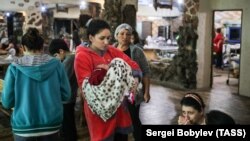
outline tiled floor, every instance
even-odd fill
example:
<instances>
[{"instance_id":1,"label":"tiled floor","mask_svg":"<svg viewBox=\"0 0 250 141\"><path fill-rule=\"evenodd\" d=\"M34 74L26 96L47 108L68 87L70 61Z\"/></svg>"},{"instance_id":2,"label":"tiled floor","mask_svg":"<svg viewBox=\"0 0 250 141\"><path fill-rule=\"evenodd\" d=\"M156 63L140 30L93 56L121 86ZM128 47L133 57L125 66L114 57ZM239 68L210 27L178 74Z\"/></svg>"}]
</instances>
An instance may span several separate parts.
<instances>
[{"instance_id":1,"label":"tiled floor","mask_svg":"<svg viewBox=\"0 0 250 141\"><path fill-rule=\"evenodd\" d=\"M202 96L206 105L206 110L208 111L214 109L220 110L225 112L232 116L238 124L250 124L250 102L250 98L241 96L238 95L238 79L229 77L228 79L228 71L224 70L214 70L214 77L213 88L209 90L205 91L195 91ZM180 109L180 103L179 105L180 100L187 91L183 91L175 90L168 88L160 86L161 85L151 84L151 99L149 103L142 103L140 111L140 117L143 124L159 125L163 125L176 124ZM88 141L87 137L82 137L83 141ZM225 82L229 79L229 85ZM130 137L130 141L133 139Z\"/></svg>"},{"instance_id":2,"label":"tiled floor","mask_svg":"<svg viewBox=\"0 0 250 141\"><path fill-rule=\"evenodd\" d=\"M250 124L250 102L250 98L241 96L237 94L238 92L238 79L229 77L229 85L225 84L228 79L228 72L224 70L225 71L219 70L214 70L214 80L213 89L206 91L195 91L202 96L206 105L206 110L217 109L225 112L232 116L238 124ZM186 92L174 90L157 85L151 85L151 101L148 103L143 103L141 106L141 110L140 117L143 124L176 124L178 115L180 111L180 103L179 105L180 100Z\"/></svg>"},{"instance_id":3,"label":"tiled floor","mask_svg":"<svg viewBox=\"0 0 250 141\"><path fill-rule=\"evenodd\" d=\"M205 102L207 111L211 109L215 109L223 111L227 113L233 117L238 124L250 124L250 102L250 98L237 95L238 88L237 87L238 83L238 79L233 78L229 78L229 85L225 84L228 79L228 71L216 70L214 72L214 84L212 90L202 91L196 91L201 95ZM168 88L160 86L161 85L151 84L151 99L149 103L142 103L141 107L140 116L142 123L145 124L161 125L176 124L178 115L180 110L180 103L179 105L180 100L186 92L184 91L175 90ZM84 141L89 141L88 133L86 127L84 128L79 128L78 132L79 134L79 140ZM2 139L0 138L1 141L8 141ZM0 117L0 125L2 121Z\"/></svg>"}]
</instances>

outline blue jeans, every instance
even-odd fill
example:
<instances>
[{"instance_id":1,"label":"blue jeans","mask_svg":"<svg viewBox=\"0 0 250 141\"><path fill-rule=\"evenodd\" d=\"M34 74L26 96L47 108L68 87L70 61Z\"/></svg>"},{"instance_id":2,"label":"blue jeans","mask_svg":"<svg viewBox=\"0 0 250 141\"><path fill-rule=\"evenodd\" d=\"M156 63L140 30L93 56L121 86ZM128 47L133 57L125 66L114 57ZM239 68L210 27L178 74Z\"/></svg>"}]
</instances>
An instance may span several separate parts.
<instances>
[{"instance_id":1,"label":"blue jeans","mask_svg":"<svg viewBox=\"0 0 250 141\"><path fill-rule=\"evenodd\" d=\"M25 137L19 136L14 134L14 141L60 141L59 133L58 132L53 134L48 135L33 137Z\"/></svg>"}]
</instances>

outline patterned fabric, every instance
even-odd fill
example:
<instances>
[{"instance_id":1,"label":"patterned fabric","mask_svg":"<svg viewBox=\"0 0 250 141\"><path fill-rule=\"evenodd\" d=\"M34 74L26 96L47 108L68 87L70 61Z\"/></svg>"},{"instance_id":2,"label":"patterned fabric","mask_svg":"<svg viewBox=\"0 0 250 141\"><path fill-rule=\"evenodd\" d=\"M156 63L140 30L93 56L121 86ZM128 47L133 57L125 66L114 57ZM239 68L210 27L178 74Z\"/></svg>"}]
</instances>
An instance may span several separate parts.
<instances>
[{"instance_id":1,"label":"patterned fabric","mask_svg":"<svg viewBox=\"0 0 250 141\"><path fill-rule=\"evenodd\" d=\"M84 94L84 96L92 112L96 113L98 115L106 122L109 118L113 116L117 109L121 104L124 98L124 93L128 92L132 89L135 84L134 77L133 79L131 67L123 60L119 58L116 58L111 61L109 71L108 69L107 73L103 79L103 81L98 85L91 85L88 78L83 81L82 87Z\"/></svg>"},{"instance_id":2,"label":"patterned fabric","mask_svg":"<svg viewBox=\"0 0 250 141\"><path fill-rule=\"evenodd\" d=\"M131 59L136 62L139 66L141 68L143 77L148 76L146 77L150 77L150 68L147 60L142 49L139 46L131 44L129 46L130 53L129 53L130 55L126 54L129 56L131 56ZM140 103L144 101L144 92L143 88L142 83L138 83L140 84L138 85L135 97L135 104L136 106L140 104ZM118 45L118 43L115 43L114 46L117 47Z\"/></svg>"},{"instance_id":3,"label":"patterned fabric","mask_svg":"<svg viewBox=\"0 0 250 141\"><path fill-rule=\"evenodd\" d=\"M44 64L48 62L53 58L47 54L41 54L31 55L27 54L27 55L22 56L24 57L16 58L14 59L14 63L22 66L38 66Z\"/></svg>"}]
</instances>

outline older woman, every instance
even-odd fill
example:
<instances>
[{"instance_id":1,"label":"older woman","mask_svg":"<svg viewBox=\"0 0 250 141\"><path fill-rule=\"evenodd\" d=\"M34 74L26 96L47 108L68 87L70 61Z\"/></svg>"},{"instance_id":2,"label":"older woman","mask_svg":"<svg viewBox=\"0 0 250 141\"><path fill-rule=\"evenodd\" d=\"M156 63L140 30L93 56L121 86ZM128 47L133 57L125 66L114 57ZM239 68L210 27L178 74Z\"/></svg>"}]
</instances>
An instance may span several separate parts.
<instances>
[{"instance_id":1,"label":"older woman","mask_svg":"<svg viewBox=\"0 0 250 141\"><path fill-rule=\"evenodd\" d=\"M139 114L140 104L143 100L147 103L150 99L150 71L148 63L146 58L141 48L135 45L131 44L131 38L132 30L131 26L125 23L123 23L116 28L115 33L115 38L118 42L118 43L114 45L120 50L122 51L139 65L141 69L143 74L142 81L143 88L140 96L140 92L136 97L135 101L136 100L135 104L128 104L129 110L131 115L134 128L134 135L135 141L138 141L142 139L140 139L141 123L139 118Z\"/></svg>"}]
</instances>

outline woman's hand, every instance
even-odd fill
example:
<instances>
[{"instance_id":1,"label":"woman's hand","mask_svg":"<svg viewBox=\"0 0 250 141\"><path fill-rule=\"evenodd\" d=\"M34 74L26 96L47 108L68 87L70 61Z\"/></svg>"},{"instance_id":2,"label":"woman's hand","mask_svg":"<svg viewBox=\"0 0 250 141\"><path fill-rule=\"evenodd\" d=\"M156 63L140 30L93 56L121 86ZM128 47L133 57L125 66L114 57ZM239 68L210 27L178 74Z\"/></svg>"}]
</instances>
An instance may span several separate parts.
<instances>
[{"instance_id":1,"label":"woman's hand","mask_svg":"<svg viewBox=\"0 0 250 141\"><path fill-rule=\"evenodd\" d=\"M147 103L149 102L150 98L151 98L149 93L144 93L144 102Z\"/></svg>"},{"instance_id":2,"label":"woman's hand","mask_svg":"<svg viewBox=\"0 0 250 141\"><path fill-rule=\"evenodd\" d=\"M98 68L108 70L109 69L109 65L105 64L100 64L95 67Z\"/></svg>"},{"instance_id":3,"label":"woman's hand","mask_svg":"<svg viewBox=\"0 0 250 141\"><path fill-rule=\"evenodd\" d=\"M139 85L139 78L138 77L134 77L135 82L134 85L134 92L136 92L137 88Z\"/></svg>"},{"instance_id":4,"label":"woman's hand","mask_svg":"<svg viewBox=\"0 0 250 141\"><path fill-rule=\"evenodd\" d=\"M178 121L178 125L191 125L191 123L187 116L179 116Z\"/></svg>"}]
</instances>

